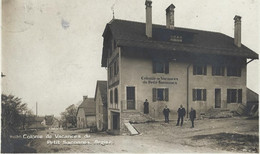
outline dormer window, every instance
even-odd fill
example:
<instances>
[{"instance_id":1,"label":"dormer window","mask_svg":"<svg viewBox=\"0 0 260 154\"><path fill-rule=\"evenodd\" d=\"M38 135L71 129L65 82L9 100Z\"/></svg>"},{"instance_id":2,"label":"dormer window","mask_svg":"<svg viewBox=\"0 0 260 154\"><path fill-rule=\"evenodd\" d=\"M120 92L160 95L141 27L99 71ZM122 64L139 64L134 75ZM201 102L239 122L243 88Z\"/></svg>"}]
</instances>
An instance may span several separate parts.
<instances>
[{"instance_id":1,"label":"dormer window","mask_svg":"<svg viewBox=\"0 0 260 154\"><path fill-rule=\"evenodd\" d=\"M183 40L182 41L182 36L174 35L173 34L170 38L170 41L175 42L179 42L180 44Z\"/></svg>"}]
</instances>

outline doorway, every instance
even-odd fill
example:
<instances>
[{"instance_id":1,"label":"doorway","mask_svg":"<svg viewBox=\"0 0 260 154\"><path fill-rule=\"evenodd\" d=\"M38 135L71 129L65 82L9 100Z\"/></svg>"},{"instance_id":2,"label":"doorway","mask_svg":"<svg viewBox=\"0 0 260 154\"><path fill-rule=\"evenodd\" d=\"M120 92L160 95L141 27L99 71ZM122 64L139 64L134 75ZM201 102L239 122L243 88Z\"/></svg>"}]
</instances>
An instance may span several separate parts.
<instances>
[{"instance_id":1,"label":"doorway","mask_svg":"<svg viewBox=\"0 0 260 154\"><path fill-rule=\"evenodd\" d=\"M215 89L215 108L221 108L221 89Z\"/></svg>"},{"instance_id":2,"label":"doorway","mask_svg":"<svg viewBox=\"0 0 260 154\"><path fill-rule=\"evenodd\" d=\"M112 121L113 130L117 130L120 129L120 114L115 112L113 112L112 115L113 120Z\"/></svg>"},{"instance_id":3,"label":"doorway","mask_svg":"<svg viewBox=\"0 0 260 154\"><path fill-rule=\"evenodd\" d=\"M135 87L127 87L126 92L127 90L127 110L134 110L135 108Z\"/></svg>"}]
</instances>

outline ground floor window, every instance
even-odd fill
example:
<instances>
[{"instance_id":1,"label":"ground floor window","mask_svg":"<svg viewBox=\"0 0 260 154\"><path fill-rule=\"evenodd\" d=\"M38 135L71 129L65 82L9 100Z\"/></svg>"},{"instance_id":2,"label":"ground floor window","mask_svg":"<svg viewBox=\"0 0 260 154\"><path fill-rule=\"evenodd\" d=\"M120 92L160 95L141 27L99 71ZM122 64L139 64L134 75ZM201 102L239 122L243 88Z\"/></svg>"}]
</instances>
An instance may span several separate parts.
<instances>
[{"instance_id":1,"label":"ground floor window","mask_svg":"<svg viewBox=\"0 0 260 154\"><path fill-rule=\"evenodd\" d=\"M227 103L242 103L242 89L227 89Z\"/></svg>"},{"instance_id":2,"label":"ground floor window","mask_svg":"<svg viewBox=\"0 0 260 154\"><path fill-rule=\"evenodd\" d=\"M206 89L193 89L193 101L206 101Z\"/></svg>"},{"instance_id":3,"label":"ground floor window","mask_svg":"<svg viewBox=\"0 0 260 154\"><path fill-rule=\"evenodd\" d=\"M169 93L169 89L167 88L153 88L153 99L154 103L156 101L169 101L169 96L168 98Z\"/></svg>"}]
</instances>

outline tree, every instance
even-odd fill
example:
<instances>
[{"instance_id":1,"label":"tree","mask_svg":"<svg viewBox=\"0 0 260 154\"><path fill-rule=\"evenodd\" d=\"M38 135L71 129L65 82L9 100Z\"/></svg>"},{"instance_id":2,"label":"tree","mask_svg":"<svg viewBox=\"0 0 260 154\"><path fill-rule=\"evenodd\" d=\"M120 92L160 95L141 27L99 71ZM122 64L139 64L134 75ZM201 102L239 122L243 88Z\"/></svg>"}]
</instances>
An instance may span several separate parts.
<instances>
[{"instance_id":1,"label":"tree","mask_svg":"<svg viewBox=\"0 0 260 154\"><path fill-rule=\"evenodd\" d=\"M16 135L19 133L19 129L24 128L25 117L25 113L29 113L30 112L27 108L27 104L26 103L22 103L21 98L16 97L12 95L8 95L2 94L1 97L1 105L2 109L1 120L2 127L1 131L2 147L2 151L6 151L10 150L11 143L10 136L12 135Z\"/></svg>"},{"instance_id":2,"label":"tree","mask_svg":"<svg viewBox=\"0 0 260 154\"><path fill-rule=\"evenodd\" d=\"M74 127L76 127L77 123L77 119L76 115L77 113L77 109L76 105L73 104L71 105L65 109L65 111L61 113L61 120L63 124L64 127L68 127L68 124L70 124Z\"/></svg>"}]
</instances>

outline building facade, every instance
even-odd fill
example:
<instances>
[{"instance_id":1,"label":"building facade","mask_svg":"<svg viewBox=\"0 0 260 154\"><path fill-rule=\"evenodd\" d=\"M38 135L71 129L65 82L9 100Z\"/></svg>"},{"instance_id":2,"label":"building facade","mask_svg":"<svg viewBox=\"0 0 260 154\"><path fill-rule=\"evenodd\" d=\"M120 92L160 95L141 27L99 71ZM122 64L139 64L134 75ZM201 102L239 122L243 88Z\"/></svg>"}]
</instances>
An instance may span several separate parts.
<instances>
[{"instance_id":1,"label":"building facade","mask_svg":"<svg viewBox=\"0 0 260 154\"><path fill-rule=\"evenodd\" d=\"M95 96L96 112L96 124L98 131L102 131L107 130L108 125L107 112L108 112L107 107L107 81L97 81L96 88Z\"/></svg>"},{"instance_id":2,"label":"building facade","mask_svg":"<svg viewBox=\"0 0 260 154\"><path fill-rule=\"evenodd\" d=\"M146 23L141 23L137 22L113 19L106 27L103 34L104 40L102 58L102 67L107 67L108 85L107 95L108 105L108 130L122 130L124 127L124 122L132 121L141 117L159 120L163 120L163 108L167 105L171 111L170 114L170 119L175 119L177 115L177 110L180 105L184 106L188 113L191 107L197 110L197 114L201 114L212 108L222 108L234 110L238 107L240 103L246 104L246 68L248 63L246 59L258 59L258 54L241 44L241 16L235 16L235 33L233 38L221 33L175 27L174 22L174 10L175 6L171 4L166 10L166 25L156 25L152 24L151 6L152 1L146 0ZM149 114L143 114L145 98L149 101Z\"/></svg>"},{"instance_id":3,"label":"building facade","mask_svg":"<svg viewBox=\"0 0 260 154\"><path fill-rule=\"evenodd\" d=\"M79 106L77 112L77 128L88 128L94 126L96 126L96 107L95 103L94 98L88 98L87 96L83 96L83 101Z\"/></svg>"}]
</instances>

